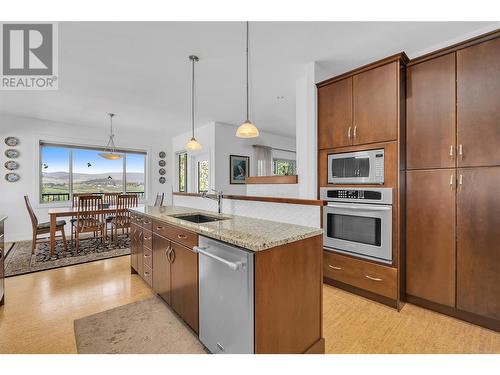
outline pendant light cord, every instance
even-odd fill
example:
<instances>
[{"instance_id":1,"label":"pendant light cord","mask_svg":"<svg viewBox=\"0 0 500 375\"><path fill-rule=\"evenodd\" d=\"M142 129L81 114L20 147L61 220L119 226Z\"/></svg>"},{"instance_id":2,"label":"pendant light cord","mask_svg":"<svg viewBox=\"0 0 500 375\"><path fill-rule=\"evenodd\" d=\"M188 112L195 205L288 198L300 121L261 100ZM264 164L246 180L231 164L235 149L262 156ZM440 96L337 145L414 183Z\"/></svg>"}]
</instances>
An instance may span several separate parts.
<instances>
[{"instance_id":1,"label":"pendant light cord","mask_svg":"<svg viewBox=\"0 0 500 375\"><path fill-rule=\"evenodd\" d=\"M249 21L247 21L246 24L246 121L249 122Z\"/></svg>"},{"instance_id":2,"label":"pendant light cord","mask_svg":"<svg viewBox=\"0 0 500 375\"><path fill-rule=\"evenodd\" d=\"M195 119L194 121L195 115L195 106L194 102L195 98L195 70L194 66L195 64L195 60L196 59L192 58L192 107L191 111L192 117L192 138L194 138L194 129Z\"/></svg>"}]
</instances>

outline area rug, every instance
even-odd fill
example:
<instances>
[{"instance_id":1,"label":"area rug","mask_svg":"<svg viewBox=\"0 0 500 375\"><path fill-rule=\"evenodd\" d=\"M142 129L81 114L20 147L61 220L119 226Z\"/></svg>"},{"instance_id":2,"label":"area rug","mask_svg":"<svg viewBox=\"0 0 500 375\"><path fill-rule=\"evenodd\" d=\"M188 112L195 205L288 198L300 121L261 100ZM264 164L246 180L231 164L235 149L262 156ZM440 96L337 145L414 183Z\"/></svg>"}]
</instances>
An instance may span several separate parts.
<instances>
[{"instance_id":1,"label":"area rug","mask_svg":"<svg viewBox=\"0 0 500 375\"><path fill-rule=\"evenodd\" d=\"M206 350L193 332L170 308L160 297L156 296L149 299L129 304L79 319L74 321L74 327L78 354L207 354Z\"/></svg>"},{"instance_id":2,"label":"area rug","mask_svg":"<svg viewBox=\"0 0 500 375\"><path fill-rule=\"evenodd\" d=\"M14 243L5 260L5 276L7 277L56 268L83 263L126 255L130 255L130 238L126 235L122 235L118 237L117 245L113 242L102 245L100 241L93 238L81 239L78 252L68 240L68 252L64 248L62 240L56 240L55 253L51 258L49 243L45 242L38 244L34 255L31 254L31 241L22 241Z\"/></svg>"}]
</instances>

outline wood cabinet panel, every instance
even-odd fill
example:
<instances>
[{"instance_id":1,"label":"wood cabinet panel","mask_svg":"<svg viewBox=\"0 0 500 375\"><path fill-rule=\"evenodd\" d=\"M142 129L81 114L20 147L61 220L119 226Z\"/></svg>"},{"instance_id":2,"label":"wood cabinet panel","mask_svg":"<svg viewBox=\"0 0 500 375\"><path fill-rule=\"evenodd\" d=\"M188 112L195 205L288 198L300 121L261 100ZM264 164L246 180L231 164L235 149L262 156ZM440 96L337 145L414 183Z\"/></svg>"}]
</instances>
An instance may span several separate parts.
<instances>
[{"instance_id":1,"label":"wood cabinet panel","mask_svg":"<svg viewBox=\"0 0 500 375\"><path fill-rule=\"evenodd\" d=\"M399 80L398 82L399 66L399 62L393 62L358 74L353 77L353 111L354 115L353 122L353 144L363 144L396 140L397 134L399 98L398 92Z\"/></svg>"},{"instance_id":2,"label":"wood cabinet panel","mask_svg":"<svg viewBox=\"0 0 500 375\"><path fill-rule=\"evenodd\" d=\"M458 146L462 145L463 157L458 158L459 167L477 166L500 165L500 107L499 103L500 93L500 37L480 44L457 51L457 133Z\"/></svg>"},{"instance_id":3,"label":"wood cabinet panel","mask_svg":"<svg viewBox=\"0 0 500 375\"><path fill-rule=\"evenodd\" d=\"M318 141L320 149L348 146L352 143L352 77L350 77L322 87L318 88Z\"/></svg>"},{"instance_id":4,"label":"wood cabinet panel","mask_svg":"<svg viewBox=\"0 0 500 375\"><path fill-rule=\"evenodd\" d=\"M143 246L151 250L153 249L152 244L153 236L152 231L147 229L143 229Z\"/></svg>"},{"instance_id":5,"label":"wood cabinet panel","mask_svg":"<svg viewBox=\"0 0 500 375\"><path fill-rule=\"evenodd\" d=\"M136 250L137 258L137 268L136 270L143 279L144 275L144 267L143 256L144 254L143 249L143 245L142 241L143 237L143 231L142 227L137 226L137 252Z\"/></svg>"},{"instance_id":6,"label":"wood cabinet panel","mask_svg":"<svg viewBox=\"0 0 500 375\"><path fill-rule=\"evenodd\" d=\"M5 300L4 296L5 292L4 281L5 274L4 273L4 261L5 255L4 234L4 225L2 220L0 223L0 305L3 305Z\"/></svg>"},{"instance_id":7,"label":"wood cabinet panel","mask_svg":"<svg viewBox=\"0 0 500 375\"><path fill-rule=\"evenodd\" d=\"M440 169L435 170L407 171L407 182L406 238L406 292L411 295L444 305L455 307L455 274L456 270L455 223L456 206L455 197L455 169Z\"/></svg>"},{"instance_id":8,"label":"wood cabinet panel","mask_svg":"<svg viewBox=\"0 0 500 375\"><path fill-rule=\"evenodd\" d=\"M153 285L153 272L151 268L147 265L145 263L143 267L144 273L143 279L151 288Z\"/></svg>"},{"instance_id":9,"label":"wood cabinet panel","mask_svg":"<svg viewBox=\"0 0 500 375\"><path fill-rule=\"evenodd\" d=\"M197 334L199 329L199 318L198 313L199 309L198 294L198 254L190 249L172 242L172 248L171 283L171 304L173 308L193 329Z\"/></svg>"},{"instance_id":10,"label":"wood cabinet panel","mask_svg":"<svg viewBox=\"0 0 500 375\"><path fill-rule=\"evenodd\" d=\"M500 167L483 167L483 168L458 169L459 180L463 183L458 187L457 200L457 308L469 312L495 319L500 320L500 200L497 193L500 185Z\"/></svg>"},{"instance_id":11,"label":"wood cabinet panel","mask_svg":"<svg viewBox=\"0 0 500 375\"><path fill-rule=\"evenodd\" d=\"M325 277L335 280L396 300L397 298L397 269L373 263L359 259L352 258L328 251L324 251L324 255L323 270Z\"/></svg>"},{"instance_id":12,"label":"wood cabinet panel","mask_svg":"<svg viewBox=\"0 0 500 375\"><path fill-rule=\"evenodd\" d=\"M146 265L151 268L153 267L153 251L150 249L144 246L143 251L143 259L144 265Z\"/></svg>"},{"instance_id":13,"label":"wood cabinet panel","mask_svg":"<svg viewBox=\"0 0 500 375\"><path fill-rule=\"evenodd\" d=\"M144 216L145 217L140 218L140 224L143 228L148 230L150 231L152 230L152 226L153 224L152 219L149 218Z\"/></svg>"},{"instance_id":14,"label":"wood cabinet panel","mask_svg":"<svg viewBox=\"0 0 500 375\"><path fill-rule=\"evenodd\" d=\"M169 259L169 253L171 249L171 241L158 235L154 234L153 237L153 256L154 260L153 265L153 290L164 300L169 304L171 303L171 265Z\"/></svg>"},{"instance_id":15,"label":"wood cabinet panel","mask_svg":"<svg viewBox=\"0 0 500 375\"><path fill-rule=\"evenodd\" d=\"M131 239L130 245L131 251L131 266L137 273L138 269L138 262L137 258L138 244L138 226L135 224L131 223L131 229L130 233Z\"/></svg>"},{"instance_id":16,"label":"wood cabinet panel","mask_svg":"<svg viewBox=\"0 0 500 375\"><path fill-rule=\"evenodd\" d=\"M406 128L407 169L451 168L455 166L456 149L455 144L456 108L455 81L455 54L453 53L409 67L407 71Z\"/></svg>"},{"instance_id":17,"label":"wood cabinet panel","mask_svg":"<svg viewBox=\"0 0 500 375\"><path fill-rule=\"evenodd\" d=\"M198 236L196 233L163 223L155 222L152 230L156 233L166 237L178 243L190 248L198 244Z\"/></svg>"}]
</instances>

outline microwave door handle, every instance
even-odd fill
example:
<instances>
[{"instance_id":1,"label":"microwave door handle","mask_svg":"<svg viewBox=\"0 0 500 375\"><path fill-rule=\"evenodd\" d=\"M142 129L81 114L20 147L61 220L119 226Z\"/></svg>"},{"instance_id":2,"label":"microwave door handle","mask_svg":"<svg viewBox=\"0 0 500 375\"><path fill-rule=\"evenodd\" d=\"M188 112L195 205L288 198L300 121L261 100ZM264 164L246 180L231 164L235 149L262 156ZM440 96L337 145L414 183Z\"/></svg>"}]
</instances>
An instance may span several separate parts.
<instances>
[{"instance_id":1,"label":"microwave door handle","mask_svg":"<svg viewBox=\"0 0 500 375\"><path fill-rule=\"evenodd\" d=\"M389 206L372 207L374 206L367 207L348 205L340 205L329 203L328 202L327 207L328 207L357 210L360 211L385 211L393 209L391 208L393 207Z\"/></svg>"}]
</instances>

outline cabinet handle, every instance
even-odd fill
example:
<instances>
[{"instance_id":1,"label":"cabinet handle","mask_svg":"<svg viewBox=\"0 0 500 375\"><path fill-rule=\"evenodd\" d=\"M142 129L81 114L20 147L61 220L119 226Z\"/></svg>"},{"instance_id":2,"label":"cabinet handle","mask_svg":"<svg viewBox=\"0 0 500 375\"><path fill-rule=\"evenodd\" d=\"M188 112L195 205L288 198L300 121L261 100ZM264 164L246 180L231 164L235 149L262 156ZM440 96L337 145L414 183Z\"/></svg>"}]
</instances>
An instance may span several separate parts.
<instances>
[{"instance_id":1,"label":"cabinet handle","mask_svg":"<svg viewBox=\"0 0 500 375\"><path fill-rule=\"evenodd\" d=\"M376 281L378 282L383 281L383 279L374 277L367 275L365 275L366 278L372 280L372 281Z\"/></svg>"},{"instance_id":2,"label":"cabinet handle","mask_svg":"<svg viewBox=\"0 0 500 375\"><path fill-rule=\"evenodd\" d=\"M329 267L335 270L342 270L342 267L334 266L329 264L328 267Z\"/></svg>"},{"instance_id":3,"label":"cabinet handle","mask_svg":"<svg viewBox=\"0 0 500 375\"><path fill-rule=\"evenodd\" d=\"M171 249L171 245L169 245L165 252L165 256L166 255L168 260L170 260L169 255L169 253Z\"/></svg>"},{"instance_id":4,"label":"cabinet handle","mask_svg":"<svg viewBox=\"0 0 500 375\"><path fill-rule=\"evenodd\" d=\"M151 274L149 272L145 271L144 274L145 276L149 276Z\"/></svg>"},{"instance_id":5,"label":"cabinet handle","mask_svg":"<svg viewBox=\"0 0 500 375\"><path fill-rule=\"evenodd\" d=\"M149 240L153 237L148 237L144 236L145 241L146 240Z\"/></svg>"},{"instance_id":6,"label":"cabinet handle","mask_svg":"<svg viewBox=\"0 0 500 375\"><path fill-rule=\"evenodd\" d=\"M187 235L179 234L177 235L178 239L187 239Z\"/></svg>"},{"instance_id":7,"label":"cabinet handle","mask_svg":"<svg viewBox=\"0 0 500 375\"><path fill-rule=\"evenodd\" d=\"M144 254L145 259L146 258L152 256L149 254Z\"/></svg>"},{"instance_id":8,"label":"cabinet handle","mask_svg":"<svg viewBox=\"0 0 500 375\"><path fill-rule=\"evenodd\" d=\"M170 252L170 257L172 265L175 261L176 256L175 253L174 249L172 248Z\"/></svg>"},{"instance_id":9,"label":"cabinet handle","mask_svg":"<svg viewBox=\"0 0 500 375\"><path fill-rule=\"evenodd\" d=\"M156 228L157 230L161 230L164 228L160 226L157 226Z\"/></svg>"},{"instance_id":10,"label":"cabinet handle","mask_svg":"<svg viewBox=\"0 0 500 375\"><path fill-rule=\"evenodd\" d=\"M459 185L462 186L463 184L463 176L461 173L459 176Z\"/></svg>"},{"instance_id":11,"label":"cabinet handle","mask_svg":"<svg viewBox=\"0 0 500 375\"><path fill-rule=\"evenodd\" d=\"M450 176L450 186L453 190L454 179L454 175L452 173Z\"/></svg>"},{"instance_id":12,"label":"cabinet handle","mask_svg":"<svg viewBox=\"0 0 500 375\"><path fill-rule=\"evenodd\" d=\"M453 145L450 145L450 150L449 155L452 160L453 158L453 149L454 149Z\"/></svg>"},{"instance_id":13,"label":"cabinet handle","mask_svg":"<svg viewBox=\"0 0 500 375\"><path fill-rule=\"evenodd\" d=\"M459 144L459 149L458 153L459 155L461 160L463 160L463 148L462 144Z\"/></svg>"},{"instance_id":14,"label":"cabinet handle","mask_svg":"<svg viewBox=\"0 0 500 375\"><path fill-rule=\"evenodd\" d=\"M351 127L349 127L348 130L348 139L351 139Z\"/></svg>"},{"instance_id":15,"label":"cabinet handle","mask_svg":"<svg viewBox=\"0 0 500 375\"><path fill-rule=\"evenodd\" d=\"M149 221L143 221L143 224L148 224L151 222Z\"/></svg>"},{"instance_id":16,"label":"cabinet handle","mask_svg":"<svg viewBox=\"0 0 500 375\"><path fill-rule=\"evenodd\" d=\"M357 136L357 126L354 126L353 137L354 138L358 137Z\"/></svg>"}]
</instances>

